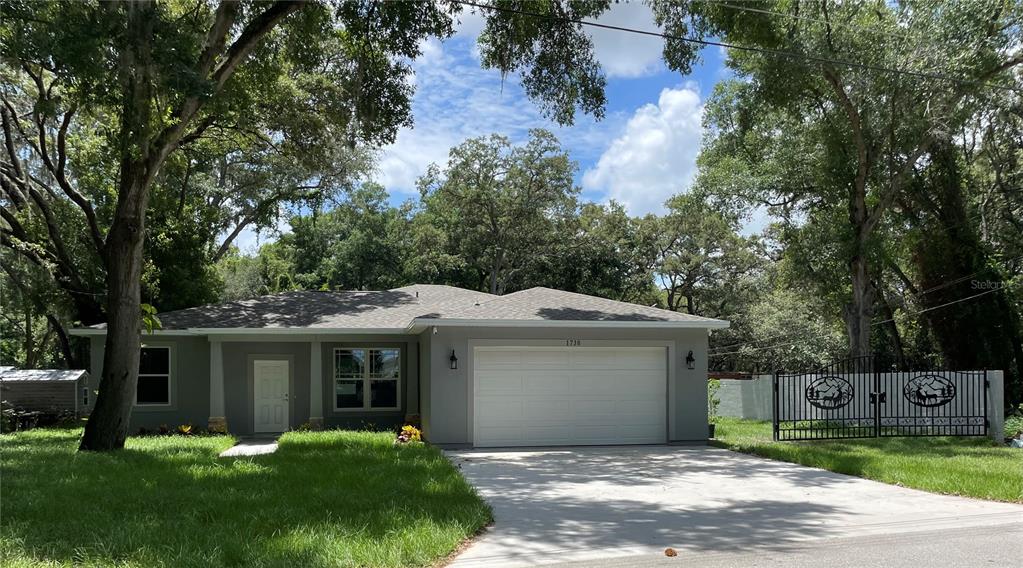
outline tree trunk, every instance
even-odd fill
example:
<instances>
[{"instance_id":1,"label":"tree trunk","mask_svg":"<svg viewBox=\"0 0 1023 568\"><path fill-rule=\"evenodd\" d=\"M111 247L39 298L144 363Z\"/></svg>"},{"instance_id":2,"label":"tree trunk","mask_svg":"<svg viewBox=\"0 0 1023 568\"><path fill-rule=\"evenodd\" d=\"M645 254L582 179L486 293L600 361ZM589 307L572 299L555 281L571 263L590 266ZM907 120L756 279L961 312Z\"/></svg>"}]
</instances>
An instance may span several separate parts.
<instances>
[{"instance_id":1,"label":"tree trunk","mask_svg":"<svg viewBox=\"0 0 1023 568\"><path fill-rule=\"evenodd\" d=\"M503 249L498 251L497 255L491 268L489 282L490 294L498 295L499 275L503 262L505 254Z\"/></svg>"},{"instance_id":2,"label":"tree trunk","mask_svg":"<svg viewBox=\"0 0 1023 568\"><path fill-rule=\"evenodd\" d=\"M849 219L851 228L854 234L853 251L849 262L850 272L851 295L849 303L844 307L844 318L846 322L850 356L855 357L871 355L870 339L874 297L872 284L873 280L868 259L869 236L868 221L868 210L866 200L866 175L861 171L850 191L849 210Z\"/></svg>"},{"instance_id":3,"label":"tree trunk","mask_svg":"<svg viewBox=\"0 0 1023 568\"><path fill-rule=\"evenodd\" d=\"M122 187L119 198L118 212L107 237L107 279L108 299L107 306L108 322L100 388L80 445L81 450L103 451L122 448L128 434L129 420L135 397L140 356L141 330L141 277L143 261L144 214L148 189L141 184L145 177L145 166L136 163L128 176L127 187Z\"/></svg>"},{"instance_id":4,"label":"tree trunk","mask_svg":"<svg viewBox=\"0 0 1023 568\"><path fill-rule=\"evenodd\" d=\"M32 307L23 296L24 324L25 335L24 339L25 361L25 367L30 369L35 367L36 359L34 340L34 334L32 314Z\"/></svg>"},{"instance_id":5,"label":"tree trunk","mask_svg":"<svg viewBox=\"0 0 1023 568\"><path fill-rule=\"evenodd\" d=\"M159 150L152 154L152 66L151 50L154 18L153 5L145 2L128 3L127 45L121 55L122 98L120 164L117 208L106 240L107 330L100 388L80 445L80 450L105 451L122 448L128 433L129 420L136 392L141 340L141 279L143 259L144 224L149 188L161 161Z\"/></svg>"},{"instance_id":6,"label":"tree trunk","mask_svg":"<svg viewBox=\"0 0 1023 568\"><path fill-rule=\"evenodd\" d=\"M46 317L57 336L59 346L63 358L68 369L74 369L78 367L78 360L71 345L71 341L63 325L56 316L47 313Z\"/></svg>"},{"instance_id":7,"label":"tree trunk","mask_svg":"<svg viewBox=\"0 0 1023 568\"><path fill-rule=\"evenodd\" d=\"M844 311L850 348L850 356L855 357L870 355L871 322L873 315L873 292L867 259L862 251L850 260L852 296Z\"/></svg>"}]
</instances>

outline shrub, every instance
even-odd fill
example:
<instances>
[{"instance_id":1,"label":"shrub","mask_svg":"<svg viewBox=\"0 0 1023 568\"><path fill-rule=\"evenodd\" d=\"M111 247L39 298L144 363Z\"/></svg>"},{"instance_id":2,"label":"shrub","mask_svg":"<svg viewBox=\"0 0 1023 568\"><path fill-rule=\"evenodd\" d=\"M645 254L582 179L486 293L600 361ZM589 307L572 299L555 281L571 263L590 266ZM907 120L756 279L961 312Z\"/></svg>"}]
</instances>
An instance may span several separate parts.
<instances>
[{"instance_id":1,"label":"shrub","mask_svg":"<svg viewBox=\"0 0 1023 568\"><path fill-rule=\"evenodd\" d=\"M51 426L64 427L76 425L77 419L74 411L55 409L41 411L24 409L13 405L6 401L0 401L0 432L11 432L29 430L34 428Z\"/></svg>"},{"instance_id":2,"label":"shrub","mask_svg":"<svg viewBox=\"0 0 1023 568\"><path fill-rule=\"evenodd\" d=\"M1023 404L1020 404L1017 408L1007 413L1004 424L1004 434L1007 439L1015 438L1023 433Z\"/></svg>"},{"instance_id":3,"label":"shrub","mask_svg":"<svg viewBox=\"0 0 1023 568\"><path fill-rule=\"evenodd\" d=\"M720 400L718 396L718 392L720 388L720 381L717 379L710 379L708 382L708 418L710 423L715 423L718 417L718 408L720 404Z\"/></svg>"},{"instance_id":4,"label":"shrub","mask_svg":"<svg viewBox=\"0 0 1023 568\"><path fill-rule=\"evenodd\" d=\"M421 431L413 425L404 425L399 432L395 441L396 444L421 443L422 441Z\"/></svg>"},{"instance_id":5,"label":"shrub","mask_svg":"<svg viewBox=\"0 0 1023 568\"><path fill-rule=\"evenodd\" d=\"M193 434L193 426L190 424L182 424L177 426L176 430L178 434L183 435L189 435Z\"/></svg>"}]
</instances>

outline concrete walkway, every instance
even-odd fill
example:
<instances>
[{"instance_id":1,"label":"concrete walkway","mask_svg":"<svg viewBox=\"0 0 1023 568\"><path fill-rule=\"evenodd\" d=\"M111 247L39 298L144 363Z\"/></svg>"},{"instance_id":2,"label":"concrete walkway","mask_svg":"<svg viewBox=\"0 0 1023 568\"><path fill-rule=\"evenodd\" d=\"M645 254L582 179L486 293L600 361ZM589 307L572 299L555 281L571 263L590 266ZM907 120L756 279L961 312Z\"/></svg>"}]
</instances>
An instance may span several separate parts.
<instances>
[{"instance_id":1,"label":"concrete walkway","mask_svg":"<svg viewBox=\"0 0 1023 568\"><path fill-rule=\"evenodd\" d=\"M455 567L508 567L573 562L608 563L609 559L637 556L660 557L668 546L677 549L680 558L703 554L778 551L824 539L879 536L1002 525L1023 521L1023 506L932 494L787 463L768 460L711 447L637 446L501 451L455 451L447 454L494 508L495 524L451 564Z\"/></svg>"},{"instance_id":2,"label":"concrete walkway","mask_svg":"<svg viewBox=\"0 0 1023 568\"><path fill-rule=\"evenodd\" d=\"M239 438L235 445L221 453L219 457L241 457L262 455L274 453L277 449L278 445L277 440L278 436L264 436Z\"/></svg>"}]
</instances>

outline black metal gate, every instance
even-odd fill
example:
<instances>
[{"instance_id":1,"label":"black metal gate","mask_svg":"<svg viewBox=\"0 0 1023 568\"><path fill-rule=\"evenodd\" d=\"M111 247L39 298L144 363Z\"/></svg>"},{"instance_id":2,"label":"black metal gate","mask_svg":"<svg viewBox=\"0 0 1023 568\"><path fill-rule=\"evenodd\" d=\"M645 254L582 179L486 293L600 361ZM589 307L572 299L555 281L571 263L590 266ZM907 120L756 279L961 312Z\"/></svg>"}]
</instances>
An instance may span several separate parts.
<instances>
[{"instance_id":1,"label":"black metal gate","mask_svg":"<svg viewBox=\"0 0 1023 568\"><path fill-rule=\"evenodd\" d=\"M983 436L988 434L988 383L985 371L932 370L928 371L900 371L882 364L879 358L868 356L839 361L817 371L801 373L775 373L773 381L774 440L795 440L857 438L888 436Z\"/></svg>"}]
</instances>

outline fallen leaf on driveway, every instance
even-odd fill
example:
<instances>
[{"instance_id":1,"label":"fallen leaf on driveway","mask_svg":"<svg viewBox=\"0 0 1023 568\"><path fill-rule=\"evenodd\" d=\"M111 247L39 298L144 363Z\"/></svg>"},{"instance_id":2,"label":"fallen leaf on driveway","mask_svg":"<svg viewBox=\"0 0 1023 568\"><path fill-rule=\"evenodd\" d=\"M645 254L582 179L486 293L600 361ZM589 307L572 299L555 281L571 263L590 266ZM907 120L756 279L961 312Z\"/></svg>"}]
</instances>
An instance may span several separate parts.
<instances>
[{"instance_id":1,"label":"fallen leaf on driveway","mask_svg":"<svg viewBox=\"0 0 1023 568\"><path fill-rule=\"evenodd\" d=\"M669 557L673 557L677 556L677 551L676 553L675 549L669 547L665 549L665 556Z\"/></svg>"}]
</instances>

